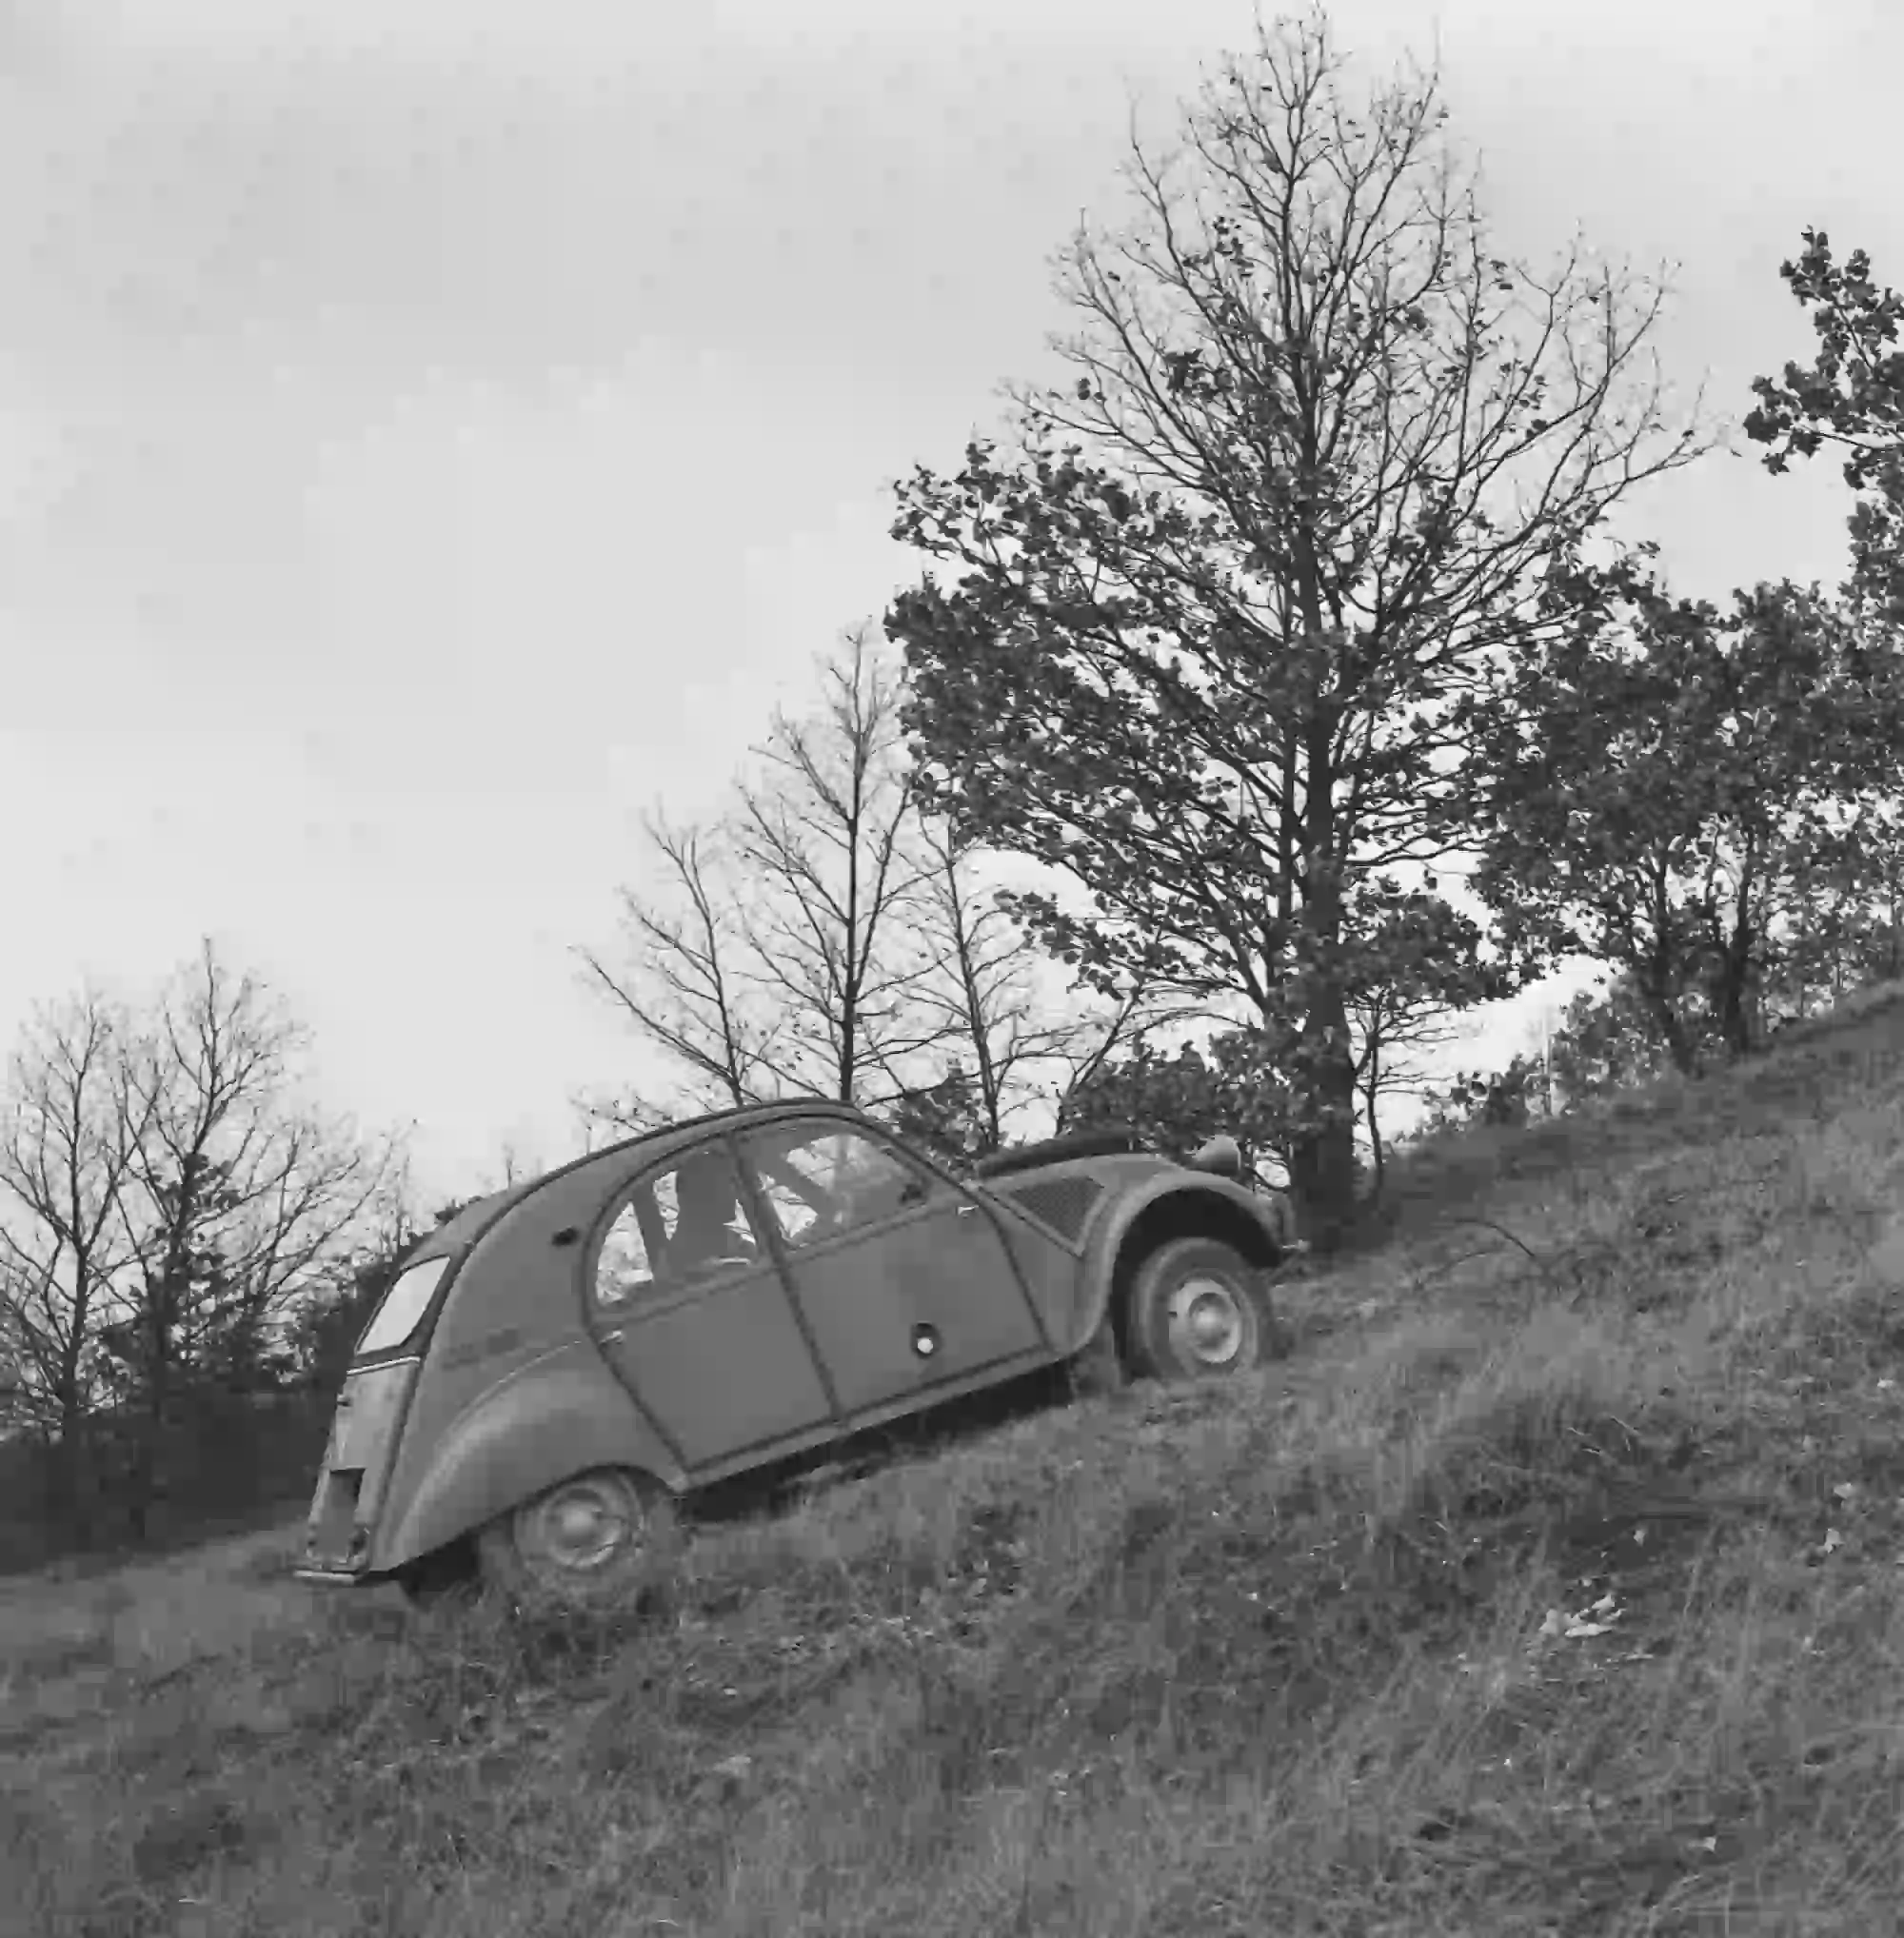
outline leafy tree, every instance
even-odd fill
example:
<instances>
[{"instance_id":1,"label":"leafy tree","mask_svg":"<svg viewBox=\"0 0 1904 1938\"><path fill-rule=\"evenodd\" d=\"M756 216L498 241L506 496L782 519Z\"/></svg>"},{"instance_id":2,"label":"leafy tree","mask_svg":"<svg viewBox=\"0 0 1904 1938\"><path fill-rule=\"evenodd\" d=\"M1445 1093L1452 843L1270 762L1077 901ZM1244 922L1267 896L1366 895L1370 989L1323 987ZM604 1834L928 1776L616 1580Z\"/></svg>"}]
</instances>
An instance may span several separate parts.
<instances>
[{"instance_id":1,"label":"leafy tree","mask_svg":"<svg viewBox=\"0 0 1904 1938\"><path fill-rule=\"evenodd\" d=\"M1287 1167L1288 1082L1282 1072L1287 1045L1262 1030L1244 1027L1220 1031L1203 1046L1186 1042L1171 1052L1153 1041L1140 1042L1127 1056L1107 1061L1081 1086L1067 1108L1065 1129L1133 1128L1180 1160L1215 1135L1234 1137L1250 1173L1271 1158Z\"/></svg>"},{"instance_id":2,"label":"leafy tree","mask_svg":"<svg viewBox=\"0 0 1904 1938\"><path fill-rule=\"evenodd\" d=\"M976 1159L1002 1148L1002 1140L987 1108L981 1086L956 1058L937 1082L903 1091L883 1114L893 1132L959 1171L967 1170Z\"/></svg>"},{"instance_id":3,"label":"leafy tree","mask_svg":"<svg viewBox=\"0 0 1904 1938\"><path fill-rule=\"evenodd\" d=\"M1877 797L1833 805L1795 859L1783 906L1781 926L1764 976L1764 1011L1768 1023L1803 1018L1866 983L1904 974L1904 799Z\"/></svg>"},{"instance_id":4,"label":"leafy tree","mask_svg":"<svg viewBox=\"0 0 1904 1938\"><path fill-rule=\"evenodd\" d=\"M1888 753L1892 662L1834 602L1786 583L1735 594L1732 613L1668 596L1634 559L1610 568L1576 571L1554 590L1572 616L1567 631L1492 672L1484 690L1465 697L1458 713L1476 753L1451 816L1477 840L1481 859L1472 881L1510 946L1593 954L1624 971L1676 1068L1696 1069L1706 1027L1731 1055L1753 1048L1766 977L1779 953L1779 929L1794 889L1834 841L1832 811L1882 786Z\"/></svg>"},{"instance_id":5,"label":"leafy tree","mask_svg":"<svg viewBox=\"0 0 1904 1938\"><path fill-rule=\"evenodd\" d=\"M1089 908L1029 891L1013 903L1054 951L1109 991L1142 982L1247 1008L1255 1041L1275 1045L1296 1189L1313 1243L1333 1244L1353 1209L1358 1091L1352 1009L1391 979L1395 955L1447 1006L1502 993L1519 968L1485 955L1478 928L1428 890L1405 895L1391 871L1434 860L1448 845L1436 809L1465 752L1449 721L1453 700L1491 657L1557 623L1536 598L1545 569L1573 554L1630 486L1695 455L1695 431L1670 427L1642 355L1661 297L1573 253L1545 275L1498 255L1443 129L1435 78L1411 72L1353 108L1325 19L1259 30L1254 57L1229 61L1184 116L1182 151L1164 161L1133 141L1134 222L1115 236L1081 232L1063 258L1059 287L1080 326L1057 349L1073 372L1061 386L1016 390L1013 448L975 439L955 476L920 468L900 484L894 536L945 565L896 598L886 630L904 646L913 690L906 720L923 794L963 838L1031 856L1083 888Z\"/></svg>"},{"instance_id":6,"label":"leafy tree","mask_svg":"<svg viewBox=\"0 0 1904 1938\"><path fill-rule=\"evenodd\" d=\"M1780 264L1780 273L1798 304L1810 311L1818 341L1816 360L1809 366L1787 361L1780 383L1761 376L1751 386L1760 402L1744 422L1751 439L1773 446L1762 462L1775 474L1786 471L1793 457L1810 458L1828 445L1843 453L1843 476L1858 500L1850 518L1854 595L1894 621L1904 620L1904 352L1895 348L1904 298L1873 283L1868 253L1857 249L1840 266L1824 230L1806 228L1800 259Z\"/></svg>"},{"instance_id":7,"label":"leafy tree","mask_svg":"<svg viewBox=\"0 0 1904 1938\"><path fill-rule=\"evenodd\" d=\"M1525 1055L1517 1055L1504 1071L1485 1072L1478 1070L1458 1072L1444 1084L1427 1086L1423 1094L1431 1112L1416 1129L1416 1137L1426 1137L1449 1129L1479 1125L1523 1126L1534 1113L1534 1100L1541 1092L1544 1070Z\"/></svg>"},{"instance_id":8,"label":"leafy tree","mask_svg":"<svg viewBox=\"0 0 1904 1938\"><path fill-rule=\"evenodd\" d=\"M1296 1104L1285 1073L1290 1048L1265 1032L1231 1022L1202 1044L1185 1043L1169 1052L1150 1033L1140 1033L1125 1055L1106 1058L1081 1082L1065 1105L1063 1128L1130 1125L1177 1157L1186 1157L1214 1135L1235 1137L1253 1174L1268 1162L1285 1177L1290 1174ZM1385 1175L1386 1142L1380 1120L1380 1103L1394 1093L1420 1090L1423 1077L1408 1053L1440 1044L1448 1037L1439 1020L1446 1011L1432 990L1414 984L1398 962L1394 982L1363 993L1352 1014L1358 1049L1356 1078L1369 1146L1367 1189L1378 1194ZM1171 1023L1196 1019L1195 1014L1167 1018Z\"/></svg>"},{"instance_id":9,"label":"leafy tree","mask_svg":"<svg viewBox=\"0 0 1904 1938\"><path fill-rule=\"evenodd\" d=\"M1663 1075L1673 1062L1662 1044L1649 1005L1630 972L1617 975L1603 988L1580 992L1572 1001L1553 1033L1549 1053L1556 1083L1569 1103L1636 1086ZM1693 1018L1696 1046L1702 1050L1714 1047L1710 1020L1702 1016Z\"/></svg>"}]
</instances>

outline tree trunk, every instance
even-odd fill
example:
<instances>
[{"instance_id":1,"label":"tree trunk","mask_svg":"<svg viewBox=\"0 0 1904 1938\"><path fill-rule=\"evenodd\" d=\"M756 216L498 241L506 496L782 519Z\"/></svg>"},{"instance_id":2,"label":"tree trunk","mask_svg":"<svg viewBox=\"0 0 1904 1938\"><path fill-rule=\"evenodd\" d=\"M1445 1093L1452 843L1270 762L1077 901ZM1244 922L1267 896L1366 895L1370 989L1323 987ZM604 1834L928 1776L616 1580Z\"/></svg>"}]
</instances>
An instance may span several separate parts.
<instances>
[{"instance_id":1,"label":"tree trunk","mask_svg":"<svg viewBox=\"0 0 1904 1938\"><path fill-rule=\"evenodd\" d=\"M1358 1117L1356 1073L1348 1043L1346 1006L1339 986L1329 984L1319 990L1303 1031L1305 1100L1317 1122L1295 1143L1289 1166L1304 1236L1318 1255L1326 1256L1339 1249L1352 1224L1356 1208L1355 1125Z\"/></svg>"},{"instance_id":2,"label":"tree trunk","mask_svg":"<svg viewBox=\"0 0 1904 1938\"><path fill-rule=\"evenodd\" d=\"M1372 1148L1372 1175L1369 1200L1372 1205L1379 1201L1383 1189L1385 1175L1385 1148L1378 1122L1376 1092L1372 1087L1366 1100L1366 1119Z\"/></svg>"},{"instance_id":3,"label":"tree trunk","mask_svg":"<svg viewBox=\"0 0 1904 1938\"><path fill-rule=\"evenodd\" d=\"M1750 1054L1754 1043L1748 997L1752 964L1752 939L1749 932L1735 926L1722 960L1719 1018L1722 1038L1732 1055L1742 1058Z\"/></svg>"}]
</instances>

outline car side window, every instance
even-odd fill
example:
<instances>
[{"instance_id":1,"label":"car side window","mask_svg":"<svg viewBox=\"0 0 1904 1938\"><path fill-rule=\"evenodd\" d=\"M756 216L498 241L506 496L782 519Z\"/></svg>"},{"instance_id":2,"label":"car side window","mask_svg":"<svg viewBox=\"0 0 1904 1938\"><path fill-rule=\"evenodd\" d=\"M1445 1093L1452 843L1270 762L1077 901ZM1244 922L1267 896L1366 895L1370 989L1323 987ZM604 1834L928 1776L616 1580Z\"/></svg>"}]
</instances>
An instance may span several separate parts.
<instances>
[{"instance_id":1,"label":"car side window","mask_svg":"<svg viewBox=\"0 0 1904 1938\"><path fill-rule=\"evenodd\" d=\"M759 1132L743 1141L744 1159L787 1246L795 1250L882 1220L945 1194L949 1188L934 1175L865 1133L823 1120L804 1120Z\"/></svg>"},{"instance_id":2,"label":"car side window","mask_svg":"<svg viewBox=\"0 0 1904 1938\"><path fill-rule=\"evenodd\" d=\"M638 1183L612 1221L599 1252L594 1276L595 1300L604 1309L616 1310L759 1263L764 1254L744 1205L738 1171L724 1145L713 1145L692 1150Z\"/></svg>"}]
</instances>

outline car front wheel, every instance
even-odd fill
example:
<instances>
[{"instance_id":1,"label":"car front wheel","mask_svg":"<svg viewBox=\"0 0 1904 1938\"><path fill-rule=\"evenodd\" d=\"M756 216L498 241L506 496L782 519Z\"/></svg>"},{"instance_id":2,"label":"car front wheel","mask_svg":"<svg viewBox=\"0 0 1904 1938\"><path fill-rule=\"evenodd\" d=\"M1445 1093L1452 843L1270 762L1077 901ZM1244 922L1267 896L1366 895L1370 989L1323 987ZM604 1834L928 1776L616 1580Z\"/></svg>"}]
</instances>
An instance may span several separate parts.
<instances>
[{"instance_id":1,"label":"car front wheel","mask_svg":"<svg viewBox=\"0 0 1904 1938\"><path fill-rule=\"evenodd\" d=\"M591 1610L634 1606L644 1590L657 1584L673 1521L663 1489L627 1470L604 1468L572 1476L497 1518L478 1535L477 1547L484 1581L519 1604Z\"/></svg>"},{"instance_id":2,"label":"car front wheel","mask_svg":"<svg viewBox=\"0 0 1904 1938\"><path fill-rule=\"evenodd\" d=\"M1136 1371L1173 1381L1231 1376L1254 1370L1276 1351L1279 1335L1260 1275L1233 1247L1213 1238L1187 1237L1172 1241L1140 1261L1130 1283L1127 1307L1128 1337Z\"/></svg>"}]
</instances>

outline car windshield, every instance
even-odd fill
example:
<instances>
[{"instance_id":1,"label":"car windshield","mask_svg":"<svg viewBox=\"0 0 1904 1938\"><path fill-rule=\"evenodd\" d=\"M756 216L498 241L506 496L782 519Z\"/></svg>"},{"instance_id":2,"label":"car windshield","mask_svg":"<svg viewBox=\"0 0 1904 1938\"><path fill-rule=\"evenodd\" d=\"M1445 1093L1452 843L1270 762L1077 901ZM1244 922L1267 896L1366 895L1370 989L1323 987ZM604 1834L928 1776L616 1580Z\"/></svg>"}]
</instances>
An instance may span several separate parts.
<instances>
[{"instance_id":1,"label":"car windshield","mask_svg":"<svg viewBox=\"0 0 1904 1938\"><path fill-rule=\"evenodd\" d=\"M355 1349L360 1355L387 1351L403 1343L414 1331L450 1260L442 1255L407 1268L394 1281Z\"/></svg>"}]
</instances>

